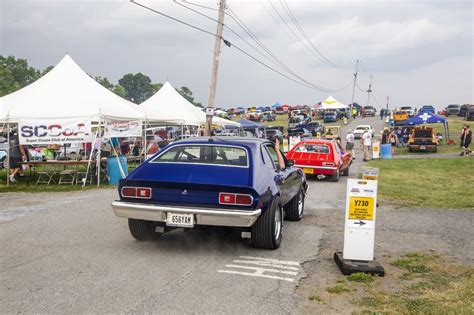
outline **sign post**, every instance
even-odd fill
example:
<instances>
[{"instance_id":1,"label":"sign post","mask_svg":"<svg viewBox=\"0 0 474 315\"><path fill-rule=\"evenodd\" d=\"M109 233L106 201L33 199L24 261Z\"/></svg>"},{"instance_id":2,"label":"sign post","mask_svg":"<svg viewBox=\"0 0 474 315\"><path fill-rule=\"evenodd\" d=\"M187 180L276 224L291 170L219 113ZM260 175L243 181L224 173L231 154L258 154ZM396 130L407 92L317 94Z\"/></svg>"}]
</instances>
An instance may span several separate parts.
<instances>
[{"instance_id":1,"label":"sign post","mask_svg":"<svg viewBox=\"0 0 474 315\"><path fill-rule=\"evenodd\" d=\"M376 215L377 193L377 180L353 179L347 179L347 186L345 220L344 244L343 253L336 252L334 258L344 276L357 272L365 272L384 276L384 270L382 266L374 260L374 254L375 227Z\"/></svg>"}]
</instances>

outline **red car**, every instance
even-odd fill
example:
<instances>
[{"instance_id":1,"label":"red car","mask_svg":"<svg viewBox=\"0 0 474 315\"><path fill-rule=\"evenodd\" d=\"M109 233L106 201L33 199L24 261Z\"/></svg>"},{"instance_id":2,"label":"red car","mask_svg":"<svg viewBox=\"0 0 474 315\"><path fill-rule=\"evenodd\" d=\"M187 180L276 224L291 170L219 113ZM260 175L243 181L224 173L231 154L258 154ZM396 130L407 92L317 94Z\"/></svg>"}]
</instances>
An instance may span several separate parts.
<instances>
[{"instance_id":1,"label":"red car","mask_svg":"<svg viewBox=\"0 0 474 315\"><path fill-rule=\"evenodd\" d=\"M345 176L349 176L349 168L352 162L352 157L349 152L345 152L339 144L334 140L311 139L302 141L292 148L287 154L287 158L293 160L295 166L301 168L306 175L318 175L318 178L325 177L330 177L330 181L338 182L340 175Z\"/></svg>"}]
</instances>

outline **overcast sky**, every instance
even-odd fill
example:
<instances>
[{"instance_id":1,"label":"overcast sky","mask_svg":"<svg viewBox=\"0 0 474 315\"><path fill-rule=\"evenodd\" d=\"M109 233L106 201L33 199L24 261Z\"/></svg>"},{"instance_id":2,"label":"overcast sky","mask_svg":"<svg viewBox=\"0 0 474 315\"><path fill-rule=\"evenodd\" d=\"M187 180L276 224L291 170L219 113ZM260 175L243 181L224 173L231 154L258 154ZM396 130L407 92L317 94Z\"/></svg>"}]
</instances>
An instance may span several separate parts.
<instances>
[{"instance_id":1,"label":"overcast sky","mask_svg":"<svg viewBox=\"0 0 474 315\"><path fill-rule=\"evenodd\" d=\"M474 6L471 0L419 1L355 1L285 1L313 45L336 66L320 61L307 41L297 39L289 29L300 35L279 0L240 1L227 0L228 6L273 54L295 73L307 81L328 90L347 88L339 92L324 92L301 86L272 72L232 47L223 46L220 61L216 105L223 107L242 105L267 105L277 102L293 104L315 104L331 94L345 104L351 101L353 75L356 58L361 60L358 84L362 90L367 90L370 74L374 74L373 87L375 98L370 102L384 106L389 95L391 106L432 104L440 108L452 103L474 103L473 60L474 30ZM124 0L1 0L1 54L27 59L32 66L42 68L56 64L67 52L88 73L95 76L105 76L115 82L125 74L141 72L151 77L154 82L170 81L175 87L188 86L194 93L197 101L207 104L214 37L177 23ZM170 1L136 0L141 3L214 33L217 24ZM225 27L223 37L273 67L277 67L242 41ZM224 22L242 37L256 46L245 32L227 15ZM357 88L355 102L366 104L368 95ZM217 9L217 1L188 0ZM217 11L192 7L217 19ZM288 24L283 23L271 3Z\"/></svg>"}]
</instances>

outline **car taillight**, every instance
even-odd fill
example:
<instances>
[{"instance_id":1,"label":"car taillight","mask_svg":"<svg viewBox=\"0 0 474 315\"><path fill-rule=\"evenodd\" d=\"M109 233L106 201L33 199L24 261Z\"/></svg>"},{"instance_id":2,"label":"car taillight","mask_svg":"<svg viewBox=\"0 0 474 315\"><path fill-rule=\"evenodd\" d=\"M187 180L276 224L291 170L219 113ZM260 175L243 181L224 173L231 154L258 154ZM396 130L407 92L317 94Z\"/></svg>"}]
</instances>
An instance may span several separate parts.
<instances>
[{"instance_id":1,"label":"car taillight","mask_svg":"<svg viewBox=\"0 0 474 315\"><path fill-rule=\"evenodd\" d=\"M151 188L137 187L132 187L124 186L126 187L122 187L121 192L122 197L130 198L145 199L151 199L151 197L152 193Z\"/></svg>"},{"instance_id":2,"label":"car taillight","mask_svg":"<svg viewBox=\"0 0 474 315\"><path fill-rule=\"evenodd\" d=\"M334 166L334 163L330 162L323 162L322 165L325 166Z\"/></svg>"},{"instance_id":3,"label":"car taillight","mask_svg":"<svg viewBox=\"0 0 474 315\"><path fill-rule=\"evenodd\" d=\"M220 204L231 205L241 205L248 206L252 205L253 201L253 197L251 195L243 194L224 193L220 193L219 196L219 202Z\"/></svg>"}]
</instances>

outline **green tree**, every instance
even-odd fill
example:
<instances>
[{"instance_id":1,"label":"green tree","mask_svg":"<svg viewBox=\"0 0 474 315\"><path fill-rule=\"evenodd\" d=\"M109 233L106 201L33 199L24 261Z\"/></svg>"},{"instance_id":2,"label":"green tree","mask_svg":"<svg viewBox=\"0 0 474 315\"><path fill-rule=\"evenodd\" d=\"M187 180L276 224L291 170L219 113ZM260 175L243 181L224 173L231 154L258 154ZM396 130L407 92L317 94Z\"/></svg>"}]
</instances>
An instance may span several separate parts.
<instances>
[{"instance_id":1,"label":"green tree","mask_svg":"<svg viewBox=\"0 0 474 315\"><path fill-rule=\"evenodd\" d=\"M114 86L112 90L113 92L123 98L125 98L125 96L126 92L124 87L119 84L118 84Z\"/></svg>"},{"instance_id":2,"label":"green tree","mask_svg":"<svg viewBox=\"0 0 474 315\"><path fill-rule=\"evenodd\" d=\"M50 65L41 72L41 76L44 76L46 74L54 68L54 66Z\"/></svg>"},{"instance_id":3,"label":"green tree","mask_svg":"<svg viewBox=\"0 0 474 315\"><path fill-rule=\"evenodd\" d=\"M162 83L156 83L152 84L153 91L152 95L153 95L160 90L163 85Z\"/></svg>"},{"instance_id":4,"label":"green tree","mask_svg":"<svg viewBox=\"0 0 474 315\"><path fill-rule=\"evenodd\" d=\"M17 59L12 56L5 57L0 54L0 96L4 96L24 87L38 79L41 75L40 71L28 65L27 59Z\"/></svg>"},{"instance_id":5,"label":"green tree","mask_svg":"<svg viewBox=\"0 0 474 315\"><path fill-rule=\"evenodd\" d=\"M96 81L103 86L108 89L111 90L114 88L114 84L113 84L105 77L97 76L93 78L96 80L94 81Z\"/></svg>"},{"instance_id":6,"label":"green tree","mask_svg":"<svg viewBox=\"0 0 474 315\"><path fill-rule=\"evenodd\" d=\"M129 100L138 104L142 103L144 101L153 95L153 86L151 83L151 79L147 76L141 73L133 74L130 73L125 75L119 80L119 84L124 87L125 91L125 98Z\"/></svg>"},{"instance_id":7,"label":"green tree","mask_svg":"<svg viewBox=\"0 0 474 315\"><path fill-rule=\"evenodd\" d=\"M188 88L188 87L184 86L179 89L177 89L178 93L179 93L190 102L196 106L199 107L203 108L202 104L198 102L195 101L192 91Z\"/></svg>"}]
</instances>

